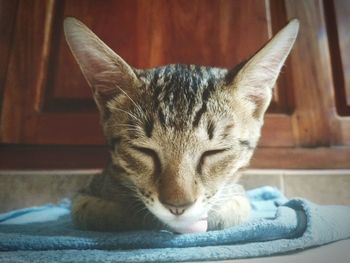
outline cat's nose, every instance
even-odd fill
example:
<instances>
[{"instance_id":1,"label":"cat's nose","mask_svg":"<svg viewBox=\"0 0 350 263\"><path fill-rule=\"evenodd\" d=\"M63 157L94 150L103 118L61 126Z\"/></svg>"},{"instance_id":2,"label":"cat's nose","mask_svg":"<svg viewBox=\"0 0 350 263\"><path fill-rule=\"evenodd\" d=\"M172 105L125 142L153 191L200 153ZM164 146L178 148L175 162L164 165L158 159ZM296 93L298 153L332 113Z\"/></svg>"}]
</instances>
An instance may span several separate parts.
<instances>
[{"instance_id":1,"label":"cat's nose","mask_svg":"<svg viewBox=\"0 0 350 263\"><path fill-rule=\"evenodd\" d=\"M188 208L194 204L194 202L190 202L182 204L173 204L166 202L162 202L165 207L173 214L178 216L183 214Z\"/></svg>"}]
</instances>

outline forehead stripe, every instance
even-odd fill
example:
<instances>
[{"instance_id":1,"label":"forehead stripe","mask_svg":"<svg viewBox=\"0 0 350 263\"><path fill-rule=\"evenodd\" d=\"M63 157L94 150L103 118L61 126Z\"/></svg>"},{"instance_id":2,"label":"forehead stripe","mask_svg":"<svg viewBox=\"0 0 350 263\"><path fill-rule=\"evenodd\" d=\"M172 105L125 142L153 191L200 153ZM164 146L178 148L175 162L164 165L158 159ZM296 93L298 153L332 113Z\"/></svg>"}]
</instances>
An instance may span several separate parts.
<instances>
[{"instance_id":1,"label":"forehead stripe","mask_svg":"<svg viewBox=\"0 0 350 263\"><path fill-rule=\"evenodd\" d=\"M204 90L202 94L202 105L195 115L193 122L193 126L194 128L198 127L200 120L203 114L206 112L207 108L207 102L211 94L214 89L214 85L212 81L208 80L208 85Z\"/></svg>"}]
</instances>

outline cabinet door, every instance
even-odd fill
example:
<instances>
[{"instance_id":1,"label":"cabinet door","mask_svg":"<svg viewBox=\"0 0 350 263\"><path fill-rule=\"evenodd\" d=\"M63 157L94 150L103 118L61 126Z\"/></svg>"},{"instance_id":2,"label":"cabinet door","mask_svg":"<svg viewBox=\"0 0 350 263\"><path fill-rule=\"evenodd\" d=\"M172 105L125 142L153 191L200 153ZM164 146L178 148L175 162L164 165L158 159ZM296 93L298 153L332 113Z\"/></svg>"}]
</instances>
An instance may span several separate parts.
<instances>
[{"instance_id":1,"label":"cabinet door","mask_svg":"<svg viewBox=\"0 0 350 263\"><path fill-rule=\"evenodd\" d=\"M266 116L260 143L252 162L254 167L271 168L339 168L350 167L349 147L336 148L332 145L350 145L349 119L339 111L340 104L335 104L333 79L331 58L337 57L329 52L329 43L322 1L266 0L237 1L233 0L174 0L170 1L156 0L106 0L102 1L88 0L17 0L13 6L17 9L13 24L11 47L6 49L7 69L2 71L4 62L0 65L1 78L6 71L4 87L1 117L1 142L7 146L0 148L0 158L13 165L1 167L48 167L52 168L99 167L106 157L103 138L96 108L92 99L90 90L70 52L63 36L63 18L71 15L81 20L114 50L130 64L136 67L145 68L172 63L187 63L223 67L231 67L248 58L293 17L300 18L301 30L295 46L277 83L272 103ZM337 41L346 36L338 27ZM15 156L21 156L22 166L17 163ZM342 87L348 94L348 82ZM343 53L348 49L339 46ZM336 28L342 24L337 20ZM349 70L341 64L343 70Z\"/></svg>"},{"instance_id":2,"label":"cabinet door","mask_svg":"<svg viewBox=\"0 0 350 263\"><path fill-rule=\"evenodd\" d=\"M180 1L144 0L92 1L73 0L67 1L37 1L20 1L17 18L13 45L5 90L5 98L2 116L2 142L8 143L85 145L103 143L97 112L91 96L91 92L65 42L62 27L64 17L71 16L79 18L113 49L129 63L135 67L146 68L172 63L186 63L224 67L231 67L247 58L263 45L272 33L271 17L267 9L266 2L258 0L252 1ZM290 123L287 116L281 115L288 107L283 85L276 91L271 110L277 116L268 116L262 145L293 145ZM279 125L280 135L277 140L268 134Z\"/></svg>"},{"instance_id":3,"label":"cabinet door","mask_svg":"<svg viewBox=\"0 0 350 263\"><path fill-rule=\"evenodd\" d=\"M335 109L337 114L337 118L334 118L333 122L336 126L334 142L338 144L345 144L350 145L350 37L349 33L350 17L350 1L335 1L330 0L325 2L325 13L327 25L327 32L329 37L330 55L334 85Z\"/></svg>"}]
</instances>

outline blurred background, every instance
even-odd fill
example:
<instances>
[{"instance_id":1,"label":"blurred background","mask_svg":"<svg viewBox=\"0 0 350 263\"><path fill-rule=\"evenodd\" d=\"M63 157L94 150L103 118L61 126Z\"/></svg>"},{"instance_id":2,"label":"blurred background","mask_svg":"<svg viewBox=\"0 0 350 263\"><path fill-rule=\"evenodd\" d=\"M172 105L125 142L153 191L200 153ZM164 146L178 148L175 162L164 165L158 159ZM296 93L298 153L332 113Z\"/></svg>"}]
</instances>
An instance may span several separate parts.
<instances>
[{"instance_id":1,"label":"blurred background","mask_svg":"<svg viewBox=\"0 0 350 263\"><path fill-rule=\"evenodd\" d=\"M134 67L145 68L172 63L187 63L230 68L251 55L292 18L299 18L301 25L299 36L276 85L273 101L266 116L261 142L252 160L250 168L242 178L242 183L248 188L264 185L276 186L288 196L302 196L321 203L350 203L350 10L350 1L344 0L241 0L106 0L102 1L92 0L0 0L0 211L31 205L57 201L64 197L68 197L85 184L91 175L102 169L108 160L108 151L104 144L96 108L91 96L90 90L70 52L63 36L63 18L73 16L84 22L108 45Z\"/></svg>"}]
</instances>

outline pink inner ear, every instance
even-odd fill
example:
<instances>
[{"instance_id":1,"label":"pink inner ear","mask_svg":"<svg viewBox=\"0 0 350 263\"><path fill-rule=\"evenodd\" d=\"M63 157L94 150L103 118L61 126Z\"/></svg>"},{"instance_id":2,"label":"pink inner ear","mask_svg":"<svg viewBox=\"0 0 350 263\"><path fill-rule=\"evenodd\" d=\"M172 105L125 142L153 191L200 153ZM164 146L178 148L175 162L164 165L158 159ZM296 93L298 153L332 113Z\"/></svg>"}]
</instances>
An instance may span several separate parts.
<instances>
[{"instance_id":1,"label":"pink inner ear","mask_svg":"<svg viewBox=\"0 0 350 263\"><path fill-rule=\"evenodd\" d=\"M66 18L64 24L64 29L67 42L87 81L91 87L100 111L102 111L103 115L106 108L106 103L120 93L125 93L132 97L138 79L131 67L120 57L116 54L101 40L81 22L73 18Z\"/></svg>"},{"instance_id":2,"label":"pink inner ear","mask_svg":"<svg viewBox=\"0 0 350 263\"><path fill-rule=\"evenodd\" d=\"M285 27L251 58L243 66L237 74L237 75L233 80L233 84L232 86L236 88L235 92L239 93L241 97L245 98L256 105L253 114L254 117L258 118L262 117L271 99L271 93L281 68L283 65L295 41L299 27L299 23L297 20L293 20Z\"/></svg>"},{"instance_id":3,"label":"pink inner ear","mask_svg":"<svg viewBox=\"0 0 350 263\"><path fill-rule=\"evenodd\" d=\"M105 106L108 102L117 96L118 92L116 89L109 86L99 85L97 85L93 87L94 92L94 96L95 98L101 106Z\"/></svg>"},{"instance_id":4,"label":"pink inner ear","mask_svg":"<svg viewBox=\"0 0 350 263\"><path fill-rule=\"evenodd\" d=\"M268 104L270 103L270 99L267 93L266 95L266 92L268 92L265 88L264 90L260 90L260 92L254 93L256 94L251 93L247 95L247 98L255 104L255 108L253 113L253 117L257 119L261 117L264 113Z\"/></svg>"}]
</instances>

